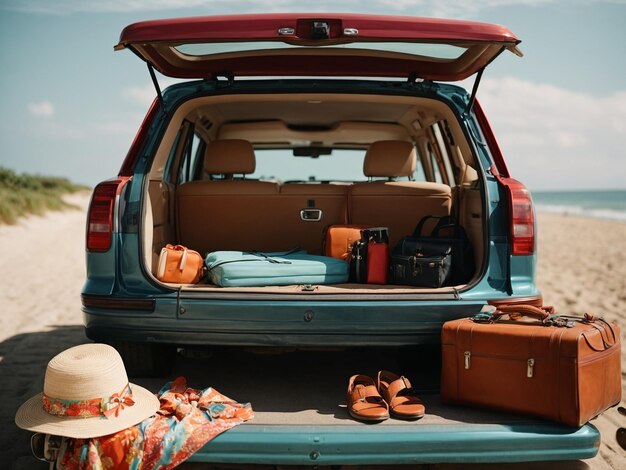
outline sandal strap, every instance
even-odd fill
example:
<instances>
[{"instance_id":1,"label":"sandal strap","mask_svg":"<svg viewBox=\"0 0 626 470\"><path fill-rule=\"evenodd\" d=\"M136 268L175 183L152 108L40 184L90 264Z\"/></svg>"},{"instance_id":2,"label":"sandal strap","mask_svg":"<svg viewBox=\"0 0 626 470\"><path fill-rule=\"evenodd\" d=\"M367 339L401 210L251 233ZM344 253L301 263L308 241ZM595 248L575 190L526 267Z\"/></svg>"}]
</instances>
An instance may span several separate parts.
<instances>
[{"instance_id":1,"label":"sandal strap","mask_svg":"<svg viewBox=\"0 0 626 470\"><path fill-rule=\"evenodd\" d=\"M353 389L350 396L352 402L360 401L364 402L368 400L373 401L383 401L383 399L378 392L377 388L373 385L367 385L357 384Z\"/></svg>"},{"instance_id":2,"label":"sandal strap","mask_svg":"<svg viewBox=\"0 0 626 470\"><path fill-rule=\"evenodd\" d=\"M402 395L409 395L413 393L413 388L409 380L406 377L402 376L390 383L386 391L387 396L389 401L391 401L402 392L406 390L406 392Z\"/></svg>"}]
</instances>

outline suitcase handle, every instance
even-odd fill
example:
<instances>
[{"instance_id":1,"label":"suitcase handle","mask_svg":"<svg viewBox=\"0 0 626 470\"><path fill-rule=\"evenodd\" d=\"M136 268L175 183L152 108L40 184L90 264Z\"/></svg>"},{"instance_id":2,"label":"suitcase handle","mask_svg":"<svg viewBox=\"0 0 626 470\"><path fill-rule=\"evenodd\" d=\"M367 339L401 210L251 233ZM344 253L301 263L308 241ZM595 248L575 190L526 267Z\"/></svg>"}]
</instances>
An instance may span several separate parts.
<instances>
[{"instance_id":1,"label":"suitcase handle","mask_svg":"<svg viewBox=\"0 0 626 470\"><path fill-rule=\"evenodd\" d=\"M604 349L599 349L590 343L590 340L584 332L582 335L589 347L595 351L602 351L608 349L616 344L618 340L612 327L611 324L599 318L595 318L594 322L598 322L602 325L592 324L592 325L600 334L601 339L603 344ZM612 340L611 339L606 331L607 327L610 332L611 332Z\"/></svg>"},{"instance_id":2,"label":"suitcase handle","mask_svg":"<svg viewBox=\"0 0 626 470\"><path fill-rule=\"evenodd\" d=\"M517 320L523 316L531 317L539 320L545 324L552 324L551 320L555 319L558 321L560 318L566 322L563 324L557 324L557 326L569 326L574 323L566 321L569 319L589 324L600 333L600 337L604 348L600 349L591 344L585 333L581 334L590 348L595 351L603 351L615 345L619 340L614 331L612 325L601 318L586 312L583 318L567 316L556 316L554 307L550 306L536 307L531 305L523 304L521 305L503 305L498 307L496 311L492 314L490 321L496 321L504 315L508 314L511 320ZM607 329L612 337L610 339Z\"/></svg>"},{"instance_id":3,"label":"suitcase handle","mask_svg":"<svg viewBox=\"0 0 626 470\"><path fill-rule=\"evenodd\" d=\"M264 261L269 262L275 264L292 264L292 262L287 260L279 259L274 258L265 253L259 252L245 252L251 255L257 256L257 258L249 259L237 259L222 261L209 266L207 264L207 269L209 272L214 269L225 264L235 263L240 262L249 262ZM284 256L298 252L301 249L297 247L285 253L272 253L272 256Z\"/></svg>"},{"instance_id":4,"label":"suitcase handle","mask_svg":"<svg viewBox=\"0 0 626 470\"><path fill-rule=\"evenodd\" d=\"M521 305L503 305L499 306L492 316L492 320L496 321L504 315L508 315L512 320L516 320L523 316L531 317L544 322L550 319L553 314L554 316L554 307L550 306L545 306L540 308L532 305L523 304Z\"/></svg>"}]
</instances>

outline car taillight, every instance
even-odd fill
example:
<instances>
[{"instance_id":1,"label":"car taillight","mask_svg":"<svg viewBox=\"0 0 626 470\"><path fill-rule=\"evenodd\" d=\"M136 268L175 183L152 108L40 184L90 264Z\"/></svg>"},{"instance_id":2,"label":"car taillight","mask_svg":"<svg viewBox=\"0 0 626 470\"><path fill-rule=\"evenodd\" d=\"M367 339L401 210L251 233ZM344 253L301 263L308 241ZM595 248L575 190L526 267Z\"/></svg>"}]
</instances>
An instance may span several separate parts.
<instances>
[{"instance_id":1,"label":"car taillight","mask_svg":"<svg viewBox=\"0 0 626 470\"><path fill-rule=\"evenodd\" d=\"M129 178L124 178L103 182L97 185L93 192L88 214L87 231L87 250L97 252L103 252L108 251L111 246L114 218L115 205L117 196Z\"/></svg>"},{"instance_id":2,"label":"car taillight","mask_svg":"<svg viewBox=\"0 0 626 470\"><path fill-rule=\"evenodd\" d=\"M515 179L499 177L500 182L507 188L510 202L509 207L511 246L511 253L514 255L530 255L535 253L534 213L531 195L527 188L521 183Z\"/></svg>"}]
</instances>

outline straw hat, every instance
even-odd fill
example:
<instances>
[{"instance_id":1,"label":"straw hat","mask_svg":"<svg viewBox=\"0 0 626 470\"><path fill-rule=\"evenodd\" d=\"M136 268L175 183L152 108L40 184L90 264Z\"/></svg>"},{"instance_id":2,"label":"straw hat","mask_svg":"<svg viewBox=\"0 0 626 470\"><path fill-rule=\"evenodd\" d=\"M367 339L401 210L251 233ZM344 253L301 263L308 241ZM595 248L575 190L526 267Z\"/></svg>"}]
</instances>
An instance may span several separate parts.
<instances>
[{"instance_id":1,"label":"straw hat","mask_svg":"<svg viewBox=\"0 0 626 470\"><path fill-rule=\"evenodd\" d=\"M113 347L103 344L84 344L65 350L53 358L48 364L45 377L43 392L25 402L17 411L15 421L18 427L35 432L74 438L89 438L102 436L114 433L137 424L155 414L160 406L158 398L151 392L137 385L129 383L123 362L119 354Z\"/></svg>"}]
</instances>

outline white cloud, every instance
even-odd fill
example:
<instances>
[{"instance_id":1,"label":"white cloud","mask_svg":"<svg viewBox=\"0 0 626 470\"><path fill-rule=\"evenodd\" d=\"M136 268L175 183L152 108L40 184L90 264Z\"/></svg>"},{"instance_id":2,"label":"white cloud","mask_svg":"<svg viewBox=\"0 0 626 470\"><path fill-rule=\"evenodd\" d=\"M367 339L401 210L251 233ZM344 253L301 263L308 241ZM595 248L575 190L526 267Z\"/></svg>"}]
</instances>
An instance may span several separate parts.
<instances>
[{"instance_id":1,"label":"white cloud","mask_svg":"<svg viewBox=\"0 0 626 470\"><path fill-rule=\"evenodd\" d=\"M0 0L0 11L5 10L48 15L69 15L77 13L130 13L178 11L177 15L210 15L221 14L291 12L346 12L372 14L406 15L458 19L477 19L485 12L496 8L513 6L536 7L549 4L562 4L564 8L572 8L571 2L567 0L390 0L344 0L340 2L333 0L301 1L293 0L104 0L21 0L17 2L13 0ZM626 5L626 0L588 0L588 3L602 3ZM164 12L163 16L174 16Z\"/></svg>"},{"instance_id":2,"label":"white cloud","mask_svg":"<svg viewBox=\"0 0 626 470\"><path fill-rule=\"evenodd\" d=\"M470 18L475 16L481 11L499 7L519 5L526 6L532 6L553 3L557 0L454 0L435 1L429 0L376 0L372 3L378 4L385 10L392 12L409 12L421 16L429 16L451 18ZM415 13L417 8L418 13Z\"/></svg>"},{"instance_id":3,"label":"white cloud","mask_svg":"<svg viewBox=\"0 0 626 470\"><path fill-rule=\"evenodd\" d=\"M51 102L47 100L43 100L38 102L30 103L28 105L29 112L33 115L37 117L48 118L54 116L55 112L54 106Z\"/></svg>"},{"instance_id":4,"label":"white cloud","mask_svg":"<svg viewBox=\"0 0 626 470\"><path fill-rule=\"evenodd\" d=\"M122 92L123 96L130 99L134 102L146 108L150 106L154 99L157 95L156 90L153 84L151 83L141 86L136 86L125 88ZM160 76L158 79L159 86L162 91L171 85L184 82L188 80L165 77Z\"/></svg>"},{"instance_id":5,"label":"white cloud","mask_svg":"<svg viewBox=\"0 0 626 470\"><path fill-rule=\"evenodd\" d=\"M141 122L143 118L143 114L133 113L124 113L116 120L100 120L92 122L78 122L75 120L68 121L54 120L43 120L37 125L29 126L28 131L34 139L44 138L50 141L58 142L62 141L73 142L102 142L103 138L112 138L124 142L130 142Z\"/></svg>"},{"instance_id":6,"label":"white cloud","mask_svg":"<svg viewBox=\"0 0 626 470\"><path fill-rule=\"evenodd\" d=\"M71 123L55 121L44 121L40 127L35 127L29 128L29 132L32 132L34 138L39 138L44 137L53 141L80 141L84 140L86 136L84 128L79 125L76 125Z\"/></svg>"},{"instance_id":7,"label":"white cloud","mask_svg":"<svg viewBox=\"0 0 626 470\"><path fill-rule=\"evenodd\" d=\"M1 9L34 13L60 15L76 13L126 13L146 11L172 10L177 9L197 9L201 7L205 10L205 14L229 11L234 12L257 11L277 11L286 9L298 9L297 2L286 0L240 0L235 7L232 1L226 0L93 0L89 1L79 0L59 0L52 2L48 0L23 0L19 2L14 2L10 0L0 0Z\"/></svg>"},{"instance_id":8,"label":"white cloud","mask_svg":"<svg viewBox=\"0 0 626 470\"><path fill-rule=\"evenodd\" d=\"M149 106L152 102L156 96L156 91L153 85L149 85L147 86L141 86L130 87L123 90L123 95L138 104Z\"/></svg>"},{"instance_id":9,"label":"white cloud","mask_svg":"<svg viewBox=\"0 0 626 470\"><path fill-rule=\"evenodd\" d=\"M86 134L91 138L99 136L119 137L127 140L133 136L142 120L143 116L125 116L124 120L104 122L97 122L86 127Z\"/></svg>"},{"instance_id":10,"label":"white cloud","mask_svg":"<svg viewBox=\"0 0 626 470\"><path fill-rule=\"evenodd\" d=\"M626 128L626 91L599 98L587 93L571 91L551 85L539 84L515 78L494 79L486 77L480 85L478 97L496 134L512 175L535 189L553 189L557 187L587 188L622 187L626 172L623 153L624 143L623 133Z\"/></svg>"},{"instance_id":11,"label":"white cloud","mask_svg":"<svg viewBox=\"0 0 626 470\"><path fill-rule=\"evenodd\" d=\"M440 0L434 2L430 0L371 0L367 2L360 0L346 0L339 2L332 0L319 0L315 2L300 2L293 0L239 0L235 2L230 0L59 0L52 2L48 0L23 0L19 2L8 0L0 0L1 9L50 14L68 14L80 12L105 13L118 12L133 12L184 9L190 10L202 8L205 14L233 12L315 11L339 11L391 13L407 13L420 16L465 17L473 17L480 11L497 7L514 5L533 6L556 2L560 0ZM596 2L615 3L624 3L624 0L595 0Z\"/></svg>"}]
</instances>

